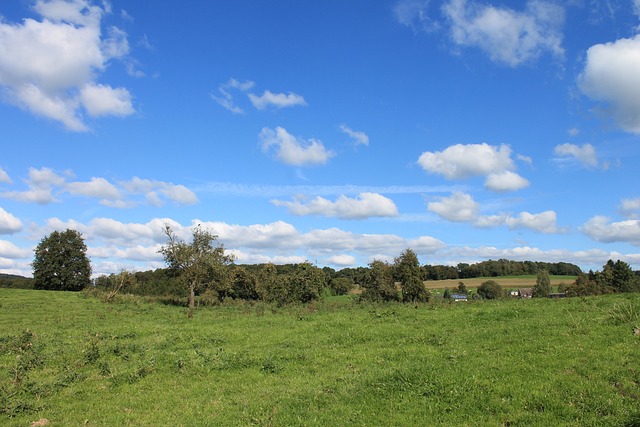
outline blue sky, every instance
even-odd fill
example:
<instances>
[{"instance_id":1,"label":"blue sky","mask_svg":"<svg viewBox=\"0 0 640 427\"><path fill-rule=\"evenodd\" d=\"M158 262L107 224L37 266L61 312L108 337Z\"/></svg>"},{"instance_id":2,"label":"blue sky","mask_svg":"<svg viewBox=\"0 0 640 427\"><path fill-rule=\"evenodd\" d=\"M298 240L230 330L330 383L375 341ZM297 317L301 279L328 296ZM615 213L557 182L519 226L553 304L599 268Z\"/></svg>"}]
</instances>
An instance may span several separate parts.
<instances>
[{"instance_id":1,"label":"blue sky","mask_svg":"<svg viewBox=\"0 0 640 427\"><path fill-rule=\"evenodd\" d=\"M162 267L163 225L170 224L185 240L196 223L211 230L240 263L308 261L337 268L365 265L375 259L392 260L408 247L414 249L424 264L453 264L499 258L575 263L585 269L599 269L610 258L623 260L640 270L640 0L507 1L489 0L292 1L160 1L19 0L0 4L0 272L30 275L34 246L51 231L73 228L84 234L95 275Z\"/></svg>"}]
</instances>

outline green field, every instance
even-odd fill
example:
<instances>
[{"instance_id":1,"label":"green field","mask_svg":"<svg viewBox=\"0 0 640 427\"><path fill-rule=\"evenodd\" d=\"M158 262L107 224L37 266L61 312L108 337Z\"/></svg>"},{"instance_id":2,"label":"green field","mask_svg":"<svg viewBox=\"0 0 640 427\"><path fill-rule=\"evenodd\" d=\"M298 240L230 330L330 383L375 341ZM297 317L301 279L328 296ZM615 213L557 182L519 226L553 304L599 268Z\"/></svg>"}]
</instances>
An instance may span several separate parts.
<instances>
[{"instance_id":1,"label":"green field","mask_svg":"<svg viewBox=\"0 0 640 427\"><path fill-rule=\"evenodd\" d=\"M107 304L81 293L0 289L0 426L28 426L39 420L48 420L47 426L378 426L455 425L484 426L639 426L640 418L640 338L633 329L640 326L640 294L632 294L587 298L515 300L418 305L356 305L347 298L335 298L311 305L274 309L265 305L222 306L197 310L193 319L187 319L186 308L147 303L132 297L129 302Z\"/></svg>"},{"instance_id":2,"label":"green field","mask_svg":"<svg viewBox=\"0 0 640 427\"><path fill-rule=\"evenodd\" d=\"M489 277L485 277L462 279L436 280L430 280L424 282L426 288L431 289L442 289L446 288L453 289L457 288L459 282L463 282L467 288L472 289L479 287L484 282L488 280L492 280L496 282L506 289L513 289L533 287L536 283L537 275L525 275L523 276L511 276ZM568 285L576 281L576 276L564 276L550 275L551 286L556 286L563 284Z\"/></svg>"}]
</instances>

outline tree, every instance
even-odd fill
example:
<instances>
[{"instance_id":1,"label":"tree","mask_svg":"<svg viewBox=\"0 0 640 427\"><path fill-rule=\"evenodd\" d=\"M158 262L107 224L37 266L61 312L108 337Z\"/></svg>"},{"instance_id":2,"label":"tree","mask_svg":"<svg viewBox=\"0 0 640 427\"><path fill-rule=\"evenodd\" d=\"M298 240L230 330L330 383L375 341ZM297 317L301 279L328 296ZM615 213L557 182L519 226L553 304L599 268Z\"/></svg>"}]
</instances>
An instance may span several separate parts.
<instances>
[{"instance_id":1,"label":"tree","mask_svg":"<svg viewBox=\"0 0 640 427\"><path fill-rule=\"evenodd\" d=\"M395 276L401 283L402 289L402 298L404 302L425 302L429 300L430 294L425 288L421 276L421 270L417 256L414 251L410 249L406 249L394 262Z\"/></svg>"},{"instance_id":2,"label":"tree","mask_svg":"<svg viewBox=\"0 0 640 427\"><path fill-rule=\"evenodd\" d=\"M463 283L465 282L460 281L459 283L458 281L457 293L463 295L467 295L467 289L465 284Z\"/></svg>"},{"instance_id":3,"label":"tree","mask_svg":"<svg viewBox=\"0 0 640 427\"><path fill-rule=\"evenodd\" d=\"M329 285L334 295L347 295L354 288L354 284L353 280L349 277L335 277L330 280Z\"/></svg>"},{"instance_id":4,"label":"tree","mask_svg":"<svg viewBox=\"0 0 640 427\"><path fill-rule=\"evenodd\" d=\"M369 268L362 279L361 285L363 289L361 296L363 300L378 302L387 301L399 301L399 296L392 276L391 267L386 263L379 260L374 260L369 266Z\"/></svg>"},{"instance_id":5,"label":"tree","mask_svg":"<svg viewBox=\"0 0 640 427\"><path fill-rule=\"evenodd\" d=\"M62 232L55 231L41 240L35 250L35 255L33 265L34 289L73 291L79 291L90 284L92 271L90 262L86 254L87 248L80 233L76 230L68 229Z\"/></svg>"},{"instance_id":6,"label":"tree","mask_svg":"<svg viewBox=\"0 0 640 427\"><path fill-rule=\"evenodd\" d=\"M549 274L546 270L540 270L537 275L536 283L532 290L532 297L548 297L552 290L551 285Z\"/></svg>"},{"instance_id":7,"label":"tree","mask_svg":"<svg viewBox=\"0 0 640 427\"><path fill-rule=\"evenodd\" d=\"M193 310L195 306L195 292L197 288L205 286L223 268L233 261L233 257L224 253L224 248L222 244L214 245L218 237L207 230L203 230L199 225L192 229L192 240L189 244L178 237L168 224L164 230L168 240L160 250L169 268L179 271L188 288L188 295L189 317L193 317Z\"/></svg>"},{"instance_id":8,"label":"tree","mask_svg":"<svg viewBox=\"0 0 640 427\"><path fill-rule=\"evenodd\" d=\"M609 260L603 267L602 274L605 286L611 289L615 292L634 292L639 291L638 280L630 266L625 261L617 260L614 264L613 260Z\"/></svg>"},{"instance_id":9,"label":"tree","mask_svg":"<svg viewBox=\"0 0 640 427\"><path fill-rule=\"evenodd\" d=\"M478 287L477 291L477 295L484 299L495 299L502 298L504 294L502 287L498 283L493 280L489 280L484 282Z\"/></svg>"}]
</instances>

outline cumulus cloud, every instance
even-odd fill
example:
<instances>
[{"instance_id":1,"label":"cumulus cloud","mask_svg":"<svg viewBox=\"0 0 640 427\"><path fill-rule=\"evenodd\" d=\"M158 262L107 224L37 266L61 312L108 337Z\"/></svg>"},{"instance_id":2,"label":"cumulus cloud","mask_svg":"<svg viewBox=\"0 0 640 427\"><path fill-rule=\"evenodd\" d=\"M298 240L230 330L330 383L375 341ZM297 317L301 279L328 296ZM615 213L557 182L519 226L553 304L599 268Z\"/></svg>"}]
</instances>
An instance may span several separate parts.
<instances>
[{"instance_id":1,"label":"cumulus cloud","mask_svg":"<svg viewBox=\"0 0 640 427\"><path fill-rule=\"evenodd\" d=\"M581 231L594 240L607 243L620 242L630 243L636 246L640 246L640 220L633 219L621 221L613 221L609 218L604 216L596 216L588 220L583 226Z\"/></svg>"},{"instance_id":2,"label":"cumulus cloud","mask_svg":"<svg viewBox=\"0 0 640 427\"><path fill-rule=\"evenodd\" d=\"M294 166L300 166L321 165L326 163L335 153L325 148L321 141L315 139L311 139L307 141L301 140L290 134L283 127L278 127L274 130L266 127L260 132L259 136L261 147L264 152L275 151L275 155L277 159L286 164Z\"/></svg>"},{"instance_id":3,"label":"cumulus cloud","mask_svg":"<svg viewBox=\"0 0 640 427\"><path fill-rule=\"evenodd\" d=\"M302 96L291 92L287 94L281 93L273 93L267 89L261 96L250 93L248 96L253 106L259 110L263 110L272 107L280 109L281 108L296 106L305 106L307 103Z\"/></svg>"},{"instance_id":4,"label":"cumulus cloud","mask_svg":"<svg viewBox=\"0 0 640 427\"><path fill-rule=\"evenodd\" d=\"M340 128L343 132L353 139L357 145L369 145L369 138L367 134L361 131L355 131L351 129L346 125L342 124Z\"/></svg>"},{"instance_id":5,"label":"cumulus cloud","mask_svg":"<svg viewBox=\"0 0 640 427\"><path fill-rule=\"evenodd\" d=\"M578 86L583 93L595 101L602 102L607 105L605 112L612 117L620 128L628 132L640 134L640 34L628 39L620 39L614 42L594 45L588 49L585 66L578 78Z\"/></svg>"},{"instance_id":6,"label":"cumulus cloud","mask_svg":"<svg viewBox=\"0 0 640 427\"><path fill-rule=\"evenodd\" d=\"M334 202L322 197L318 196L310 201L305 203L305 198L298 198L293 201L272 200L273 205L287 207L291 214L300 216L311 215L317 215L347 219L362 219L372 217L393 217L398 215L398 211L396 206L392 200L377 193L371 193L367 192L359 194L356 198L350 198L342 195Z\"/></svg>"},{"instance_id":7,"label":"cumulus cloud","mask_svg":"<svg viewBox=\"0 0 640 427\"><path fill-rule=\"evenodd\" d=\"M357 261L355 257L351 255L341 254L335 255L326 258L326 263L340 267L345 267L352 266L356 265Z\"/></svg>"},{"instance_id":8,"label":"cumulus cloud","mask_svg":"<svg viewBox=\"0 0 640 427\"><path fill-rule=\"evenodd\" d=\"M101 19L108 11L107 6L99 7L86 0L41 0L36 2L34 9L43 20L26 19L20 24L13 24L0 21L0 83L5 90L7 100L33 113L60 122L70 131L88 131L83 112L93 117L104 116L126 116L134 113L131 94L124 88L113 88L109 85L97 83L96 79L106 68L109 60L126 56L129 52L125 32L115 27L110 28L107 37L103 38L101 32Z\"/></svg>"},{"instance_id":9,"label":"cumulus cloud","mask_svg":"<svg viewBox=\"0 0 640 427\"><path fill-rule=\"evenodd\" d=\"M44 204L59 202L61 197L67 194L100 199L100 203L106 206L118 208L130 208L142 203L135 197L142 195L147 203L154 206L161 206L168 200L180 205L189 205L199 202L196 194L183 185L178 185L167 182L143 179L135 177L128 181L120 182L116 185L101 177L92 177L90 181L67 181L72 174L69 170L63 176L48 168L44 167L40 169L30 168L28 178L24 180L28 189L21 191L8 191L0 192L0 197L26 202Z\"/></svg>"},{"instance_id":10,"label":"cumulus cloud","mask_svg":"<svg viewBox=\"0 0 640 427\"><path fill-rule=\"evenodd\" d=\"M566 143L558 145L554 148L554 152L557 157L556 161L576 160L586 167L593 168L598 166L597 154L595 148L590 144L584 144L580 146L574 144Z\"/></svg>"},{"instance_id":11,"label":"cumulus cloud","mask_svg":"<svg viewBox=\"0 0 640 427\"><path fill-rule=\"evenodd\" d=\"M9 176L6 171L4 171L1 167L0 169L0 183L2 183L11 184L12 182L11 178Z\"/></svg>"},{"instance_id":12,"label":"cumulus cloud","mask_svg":"<svg viewBox=\"0 0 640 427\"><path fill-rule=\"evenodd\" d=\"M30 256L34 253L29 249L24 249L20 248L13 243L5 240L0 240L0 258L17 259L25 258Z\"/></svg>"},{"instance_id":13,"label":"cumulus cloud","mask_svg":"<svg viewBox=\"0 0 640 427\"><path fill-rule=\"evenodd\" d=\"M428 203L427 208L430 211L435 213L444 219L455 222L468 222L473 220L477 217L480 207L478 203L473 200L472 196L466 193L456 192L450 196L441 198L437 201Z\"/></svg>"},{"instance_id":14,"label":"cumulus cloud","mask_svg":"<svg viewBox=\"0 0 640 427\"><path fill-rule=\"evenodd\" d=\"M621 214L628 218L636 218L640 217L640 198L623 199L620 204L619 209Z\"/></svg>"},{"instance_id":15,"label":"cumulus cloud","mask_svg":"<svg viewBox=\"0 0 640 427\"><path fill-rule=\"evenodd\" d=\"M542 233L551 234L561 232L557 225L557 214L553 211L549 210L537 214L533 214L528 212L521 212L517 217L510 217L505 220L505 222L510 229L515 229L524 228L534 230Z\"/></svg>"},{"instance_id":16,"label":"cumulus cloud","mask_svg":"<svg viewBox=\"0 0 640 427\"><path fill-rule=\"evenodd\" d=\"M485 182L485 188L498 192L514 191L529 187L529 181L516 173L508 171L497 173L493 173L488 176Z\"/></svg>"},{"instance_id":17,"label":"cumulus cloud","mask_svg":"<svg viewBox=\"0 0 640 427\"><path fill-rule=\"evenodd\" d=\"M512 151L508 145L493 146L482 142L482 144L458 144L451 146L440 152L425 152L418 158L418 163L426 172L441 175L448 179L462 179L477 176L487 176L485 185L488 189L496 191L511 191L523 188L528 185L528 181L514 172L515 164L511 157Z\"/></svg>"},{"instance_id":18,"label":"cumulus cloud","mask_svg":"<svg viewBox=\"0 0 640 427\"><path fill-rule=\"evenodd\" d=\"M47 204L59 201L53 194L54 188L62 186L65 182L65 178L48 168L44 168L38 169L34 168L30 168L28 174L28 178L24 180L27 185L28 189L24 191L9 191L0 193L0 197L11 199L24 202L29 202L41 204Z\"/></svg>"},{"instance_id":19,"label":"cumulus cloud","mask_svg":"<svg viewBox=\"0 0 640 427\"><path fill-rule=\"evenodd\" d=\"M427 209L448 221L470 223L479 228L493 228L505 225L510 229L528 229L543 233L559 233L564 231L557 226L557 217L555 212L550 210L535 214L527 212L522 212L515 216L510 214L480 215L480 204L474 200L470 194L459 192L455 192L447 197L441 197L436 201L428 203Z\"/></svg>"},{"instance_id":20,"label":"cumulus cloud","mask_svg":"<svg viewBox=\"0 0 640 427\"><path fill-rule=\"evenodd\" d=\"M112 184L105 179L93 177L89 182L73 182L66 184L66 190L71 194L110 200L120 199L122 197L119 190Z\"/></svg>"},{"instance_id":21,"label":"cumulus cloud","mask_svg":"<svg viewBox=\"0 0 640 427\"><path fill-rule=\"evenodd\" d=\"M21 230L23 225L21 221L16 217L2 208L0 206L0 234L12 234L17 232Z\"/></svg>"},{"instance_id":22,"label":"cumulus cloud","mask_svg":"<svg viewBox=\"0 0 640 427\"><path fill-rule=\"evenodd\" d=\"M490 57L492 61L513 67L538 59L541 55L548 53L557 58L562 58L564 53L561 28L564 22L564 12L563 8L551 2L536 0L527 1L525 11L517 11L509 8L484 5L474 1L460 0L451 0L442 6L442 11L449 21L451 38L456 45L464 47L477 47Z\"/></svg>"}]
</instances>

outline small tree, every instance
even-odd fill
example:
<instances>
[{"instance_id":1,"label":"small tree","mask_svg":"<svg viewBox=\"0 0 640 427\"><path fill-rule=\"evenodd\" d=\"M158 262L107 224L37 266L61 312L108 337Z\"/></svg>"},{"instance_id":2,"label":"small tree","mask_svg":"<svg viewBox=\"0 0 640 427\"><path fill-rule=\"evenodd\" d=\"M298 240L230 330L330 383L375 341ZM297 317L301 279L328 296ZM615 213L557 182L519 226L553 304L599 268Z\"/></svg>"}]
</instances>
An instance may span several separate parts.
<instances>
[{"instance_id":1,"label":"small tree","mask_svg":"<svg viewBox=\"0 0 640 427\"><path fill-rule=\"evenodd\" d=\"M395 277L401 282L402 290L402 298L404 302L425 302L429 300L430 294L426 289L421 278L421 270L417 256L414 251L410 249L406 249L395 261L394 265L395 271Z\"/></svg>"},{"instance_id":2,"label":"small tree","mask_svg":"<svg viewBox=\"0 0 640 427\"><path fill-rule=\"evenodd\" d=\"M364 275L361 285L363 289L361 296L363 300L378 302L385 301L399 301L399 296L392 276L391 267L386 263L379 260L374 260L369 266L369 268Z\"/></svg>"},{"instance_id":3,"label":"small tree","mask_svg":"<svg viewBox=\"0 0 640 427\"><path fill-rule=\"evenodd\" d=\"M504 294L502 287L498 283L493 280L489 280L484 282L478 287L477 292L478 296L484 299L495 299L502 298Z\"/></svg>"},{"instance_id":4,"label":"small tree","mask_svg":"<svg viewBox=\"0 0 640 427\"><path fill-rule=\"evenodd\" d=\"M87 248L80 233L76 230L68 229L62 232L55 231L41 240L35 250L35 256L32 265L33 269L34 289L73 291L79 291L90 284L91 278L91 264L86 254Z\"/></svg>"},{"instance_id":5,"label":"small tree","mask_svg":"<svg viewBox=\"0 0 640 427\"><path fill-rule=\"evenodd\" d=\"M465 284L463 283L465 282L460 281L458 284L457 290L458 294L467 295L467 289Z\"/></svg>"},{"instance_id":6,"label":"small tree","mask_svg":"<svg viewBox=\"0 0 640 427\"><path fill-rule=\"evenodd\" d=\"M352 278L348 277L336 277L331 279L329 285L334 295L345 295L352 291L354 287L354 283Z\"/></svg>"},{"instance_id":7,"label":"small tree","mask_svg":"<svg viewBox=\"0 0 640 427\"><path fill-rule=\"evenodd\" d=\"M218 237L207 230L203 230L199 225L192 229L192 240L189 244L178 237L168 224L164 231L169 241L159 250L169 267L178 271L186 282L188 289L188 303L189 309L188 316L192 318L195 305L195 289L207 283L213 274L233 261L233 257L225 254L223 244L214 245Z\"/></svg>"},{"instance_id":8,"label":"small tree","mask_svg":"<svg viewBox=\"0 0 640 427\"><path fill-rule=\"evenodd\" d=\"M540 270L537 275L536 283L532 290L532 297L546 297L550 294L552 289L549 275L547 270Z\"/></svg>"}]
</instances>

